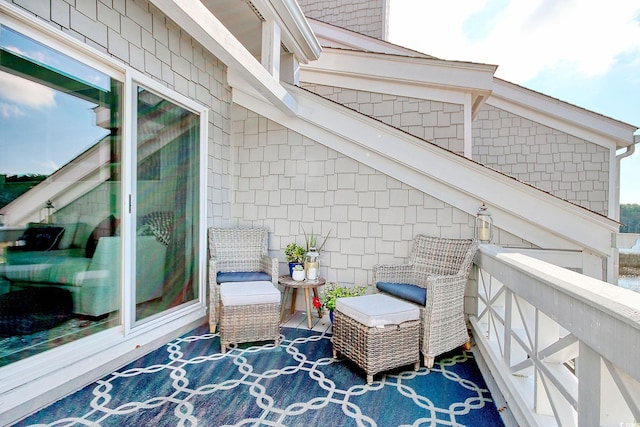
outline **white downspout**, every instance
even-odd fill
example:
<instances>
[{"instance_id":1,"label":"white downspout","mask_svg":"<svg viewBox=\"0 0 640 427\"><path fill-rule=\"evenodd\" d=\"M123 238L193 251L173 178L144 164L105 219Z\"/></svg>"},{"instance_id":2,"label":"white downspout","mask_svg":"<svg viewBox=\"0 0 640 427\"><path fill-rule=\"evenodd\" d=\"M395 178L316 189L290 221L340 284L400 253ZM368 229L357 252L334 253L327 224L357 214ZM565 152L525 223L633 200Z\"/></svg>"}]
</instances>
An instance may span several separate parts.
<instances>
[{"instance_id":1,"label":"white downspout","mask_svg":"<svg viewBox=\"0 0 640 427\"><path fill-rule=\"evenodd\" d=\"M619 209L620 201L620 180L621 160L632 155L635 151L635 144L640 143L640 135L634 135L634 143L628 146L624 152L616 156L616 167L615 186L616 184L615 200L613 200L613 211L609 216L619 222L620 207Z\"/></svg>"},{"instance_id":2,"label":"white downspout","mask_svg":"<svg viewBox=\"0 0 640 427\"><path fill-rule=\"evenodd\" d=\"M620 221L620 180L621 160L632 155L635 151L635 144L640 143L640 135L634 135L634 143L628 146L624 153L616 156L615 185L616 190L612 200L610 199L610 203L611 211L609 216L617 221ZM616 232L615 244L612 245L612 255L609 259L607 267L608 272L607 277L609 283L616 284L618 283L619 262L619 252L617 240L617 234Z\"/></svg>"}]
</instances>

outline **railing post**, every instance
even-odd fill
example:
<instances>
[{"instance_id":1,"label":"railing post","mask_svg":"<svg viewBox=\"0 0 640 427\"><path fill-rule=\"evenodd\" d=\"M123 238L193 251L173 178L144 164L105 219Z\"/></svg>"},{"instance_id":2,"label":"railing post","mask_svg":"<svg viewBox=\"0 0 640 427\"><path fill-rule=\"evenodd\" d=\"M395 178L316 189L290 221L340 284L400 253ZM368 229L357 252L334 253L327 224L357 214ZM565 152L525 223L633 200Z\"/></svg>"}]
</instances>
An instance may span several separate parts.
<instances>
[{"instance_id":1,"label":"railing post","mask_svg":"<svg viewBox=\"0 0 640 427\"><path fill-rule=\"evenodd\" d=\"M579 401L578 414L579 426L635 426L639 425L620 393L620 385L616 383L600 355L585 343L580 342L578 363L579 393Z\"/></svg>"},{"instance_id":2,"label":"railing post","mask_svg":"<svg viewBox=\"0 0 640 427\"><path fill-rule=\"evenodd\" d=\"M539 359L540 352L558 340L559 336L559 326L547 316L537 309L535 312L536 321L535 332L535 340L532 357L534 358L534 364L545 363ZM534 403L534 407L537 412L544 415L554 415L549 399L549 395L545 389L541 375L543 375L542 371L538 365L535 371L535 388L534 392L535 398ZM551 385L547 385L549 388Z\"/></svg>"},{"instance_id":3,"label":"railing post","mask_svg":"<svg viewBox=\"0 0 640 427\"><path fill-rule=\"evenodd\" d=\"M579 357L577 361L576 369L578 378L578 426L595 427L600 425L601 383L601 363L600 356L582 341L579 344Z\"/></svg>"},{"instance_id":4,"label":"railing post","mask_svg":"<svg viewBox=\"0 0 640 427\"><path fill-rule=\"evenodd\" d=\"M505 314L504 325L504 345L503 360L506 366L512 366L512 339L513 329L512 331L513 321L512 317L513 315L513 295L511 291L505 288L504 303Z\"/></svg>"}]
</instances>

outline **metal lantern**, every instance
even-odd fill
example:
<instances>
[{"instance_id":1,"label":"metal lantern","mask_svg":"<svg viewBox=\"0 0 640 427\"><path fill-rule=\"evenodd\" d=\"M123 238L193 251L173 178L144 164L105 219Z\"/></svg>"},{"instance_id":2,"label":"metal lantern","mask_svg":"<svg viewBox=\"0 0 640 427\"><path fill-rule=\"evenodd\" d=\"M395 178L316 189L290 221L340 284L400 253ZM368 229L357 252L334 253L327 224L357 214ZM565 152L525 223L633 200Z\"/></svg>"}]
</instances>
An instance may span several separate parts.
<instances>
[{"instance_id":1,"label":"metal lantern","mask_svg":"<svg viewBox=\"0 0 640 427\"><path fill-rule=\"evenodd\" d=\"M479 208L476 216L475 223L475 236L479 241L488 243L492 241L493 235L493 222L491 214L487 209L484 203Z\"/></svg>"},{"instance_id":2,"label":"metal lantern","mask_svg":"<svg viewBox=\"0 0 640 427\"><path fill-rule=\"evenodd\" d=\"M305 257L305 261L304 263L306 279L307 282L317 282L319 278L319 254L315 247L311 247L307 253Z\"/></svg>"}]
</instances>

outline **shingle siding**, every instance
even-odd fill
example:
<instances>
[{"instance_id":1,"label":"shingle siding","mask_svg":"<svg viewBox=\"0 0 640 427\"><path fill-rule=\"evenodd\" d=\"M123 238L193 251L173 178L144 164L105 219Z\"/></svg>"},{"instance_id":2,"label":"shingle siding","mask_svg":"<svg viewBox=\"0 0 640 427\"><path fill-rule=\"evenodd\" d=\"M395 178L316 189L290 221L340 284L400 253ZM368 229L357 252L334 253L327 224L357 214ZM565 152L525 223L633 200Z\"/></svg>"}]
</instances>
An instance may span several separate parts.
<instances>
[{"instance_id":1,"label":"shingle siding","mask_svg":"<svg viewBox=\"0 0 640 427\"><path fill-rule=\"evenodd\" d=\"M305 83L300 83L303 87L317 94L346 106L404 131L419 138L432 142L439 146L460 154L464 153L464 138L463 111L462 105L377 93Z\"/></svg>"},{"instance_id":2,"label":"shingle siding","mask_svg":"<svg viewBox=\"0 0 640 427\"><path fill-rule=\"evenodd\" d=\"M486 104L473 122L473 159L479 162L564 199L604 215L608 214L609 150L595 144L491 106Z\"/></svg>"},{"instance_id":3,"label":"shingle siding","mask_svg":"<svg viewBox=\"0 0 640 427\"><path fill-rule=\"evenodd\" d=\"M387 26L386 22L388 13L388 0L297 0L306 17L313 18L343 28L383 40L387 39Z\"/></svg>"},{"instance_id":4,"label":"shingle siding","mask_svg":"<svg viewBox=\"0 0 640 427\"><path fill-rule=\"evenodd\" d=\"M576 204L604 215L608 214L609 150L595 144L485 104L473 122L473 160ZM308 90L442 147L461 155L464 153L464 142L463 105L454 104L305 83L300 84Z\"/></svg>"}]
</instances>

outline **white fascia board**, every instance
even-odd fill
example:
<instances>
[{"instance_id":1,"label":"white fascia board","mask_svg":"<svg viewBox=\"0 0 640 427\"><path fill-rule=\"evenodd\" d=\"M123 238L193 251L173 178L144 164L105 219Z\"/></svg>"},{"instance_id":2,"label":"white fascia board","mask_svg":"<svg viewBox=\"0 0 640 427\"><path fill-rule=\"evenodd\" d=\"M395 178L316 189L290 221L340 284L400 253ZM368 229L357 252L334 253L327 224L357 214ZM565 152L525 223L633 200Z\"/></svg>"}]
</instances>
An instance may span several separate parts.
<instances>
[{"instance_id":1,"label":"white fascia board","mask_svg":"<svg viewBox=\"0 0 640 427\"><path fill-rule=\"evenodd\" d=\"M334 47L343 47L358 50L373 52L427 58L433 58L432 56L385 41L359 33L316 20L309 18L308 20L316 36L319 40L323 41L323 46Z\"/></svg>"},{"instance_id":2,"label":"white fascia board","mask_svg":"<svg viewBox=\"0 0 640 427\"><path fill-rule=\"evenodd\" d=\"M466 95L466 92L427 86L423 84L409 84L408 83L385 79L369 79L356 75L350 75L338 72L335 73L330 71L310 69L301 67L300 80L307 83L358 90L375 93L403 96L420 99L425 99L456 104L464 104Z\"/></svg>"},{"instance_id":3,"label":"white fascia board","mask_svg":"<svg viewBox=\"0 0 640 427\"><path fill-rule=\"evenodd\" d=\"M610 149L623 148L633 144L633 133L638 129L634 126L624 123L525 88L499 79L495 79L492 94L485 103L550 127L570 134Z\"/></svg>"},{"instance_id":4,"label":"white fascia board","mask_svg":"<svg viewBox=\"0 0 640 427\"><path fill-rule=\"evenodd\" d=\"M250 88L236 87L234 91L234 102L332 149L367 165L472 215L476 214L478 208L483 201L489 206L496 226L543 248L574 250L586 249L600 255L607 256L611 254L611 235L618 229L618 223L588 210L572 204L457 155L299 88L287 86L299 105L297 117L288 116L254 95Z\"/></svg>"},{"instance_id":5,"label":"white fascia board","mask_svg":"<svg viewBox=\"0 0 640 427\"><path fill-rule=\"evenodd\" d=\"M304 72L308 70L345 75L357 76L364 79L392 81L460 91L489 94L493 87L493 75L497 67L493 65L441 60L428 58L419 58L395 55L327 48L325 48L319 60L301 67L301 79L304 79Z\"/></svg>"},{"instance_id":6,"label":"white fascia board","mask_svg":"<svg viewBox=\"0 0 640 427\"><path fill-rule=\"evenodd\" d=\"M251 54L232 34L200 1L186 0L151 0L164 14L200 43L206 49L229 67L237 72L258 92L280 109L288 114L295 114L296 108L295 101L287 91Z\"/></svg>"},{"instance_id":7,"label":"white fascia board","mask_svg":"<svg viewBox=\"0 0 640 427\"><path fill-rule=\"evenodd\" d=\"M273 20L283 29L282 36L283 43L298 59L299 63L306 63L317 59L320 55L322 49L312 29L304 15L300 7L295 0L252 0L252 4L256 7L267 21Z\"/></svg>"}]
</instances>

